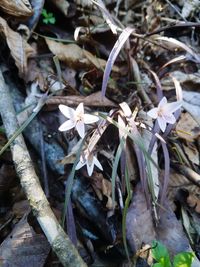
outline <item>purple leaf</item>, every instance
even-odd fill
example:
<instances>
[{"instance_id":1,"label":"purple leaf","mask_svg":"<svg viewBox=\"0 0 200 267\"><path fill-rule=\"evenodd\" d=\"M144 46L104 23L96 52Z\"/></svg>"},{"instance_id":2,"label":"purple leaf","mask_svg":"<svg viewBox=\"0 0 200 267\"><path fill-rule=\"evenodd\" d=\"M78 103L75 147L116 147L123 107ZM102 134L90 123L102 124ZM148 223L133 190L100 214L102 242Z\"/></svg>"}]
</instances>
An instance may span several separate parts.
<instances>
[{"instance_id":1,"label":"purple leaf","mask_svg":"<svg viewBox=\"0 0 200 267\"><path fill-rule=\"evenodd\" d=\"M103 78L102 88L101 93L102 91L102 97L104 97L106 92L106 89L110 74L114 63L122 47L125 43L131 34L134 30L134 29L128 27L123 30L115 44L109 56L104 73Z\"/></svg>"}]
</instances>

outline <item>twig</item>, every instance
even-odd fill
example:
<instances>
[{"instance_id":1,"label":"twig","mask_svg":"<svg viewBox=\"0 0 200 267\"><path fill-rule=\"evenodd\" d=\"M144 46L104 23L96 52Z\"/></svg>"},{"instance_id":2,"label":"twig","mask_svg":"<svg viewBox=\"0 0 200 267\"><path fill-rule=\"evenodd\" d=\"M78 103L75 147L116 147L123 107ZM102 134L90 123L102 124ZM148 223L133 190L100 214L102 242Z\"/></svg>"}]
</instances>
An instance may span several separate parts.
<instances>
[{"instance_id":1,"label":"twig","mask_svg":"<svg viewBox=\"0 0 200 267\"><path fill-rule=\"evenodd\" d=\"M36 174L29 154L27 149L22 135L20 134L13 142L11 145L11 149L13 161L23 189L28 199L33 212L37 219L50 244L53 250L57 255L60 261L65 266L76 267L78 266L83 267L87 266L82 259L75 248L72 244L69 238L65 233L59 224L56 218L51 209L44 193L40 185L39 180ZM0 72L0 111L1 115L8 139L12 136L15 131L19 128L15 112L10 95L9 89L6 85L1 71Z\"/></svg>"}]
</instances>

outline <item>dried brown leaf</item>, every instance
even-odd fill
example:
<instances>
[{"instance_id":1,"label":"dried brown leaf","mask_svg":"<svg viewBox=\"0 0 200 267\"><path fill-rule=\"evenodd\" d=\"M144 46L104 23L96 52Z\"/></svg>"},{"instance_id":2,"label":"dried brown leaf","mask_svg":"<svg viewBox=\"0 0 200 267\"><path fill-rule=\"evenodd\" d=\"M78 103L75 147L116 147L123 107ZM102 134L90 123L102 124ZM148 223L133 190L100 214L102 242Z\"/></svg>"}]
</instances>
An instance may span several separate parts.
<instances>
[{"instance_id":1,"label":"dried brown leaf","mask_svg":"<svg viewBox=\"0 0 200 267\"><path fill-rule=\"evenodd\" d=\"M54 105L63 104L69 106L77 106L82 102L83 102L85 106L92 107L116 107L116 104L107 98L106 97L102 98L101 95L101 91L94 93L86 97L82 96L73 95L69 96L59 96L51 97L49 100L48 99L46 104L50 105Z\"/></svg>"},{"instance_id":2,"label":"dried brown leaf","mask_svg":"<svg viewBox=\"0 0 200 267\"><path fill-rule=\"evenodd\" d=\"M51 52L58 57L58 59L65 62L68 66L73 68L76 69L88 69L96 67L98 69L102 70L104 69L106 65L106 61L96 57L91 53L79 47L78 45L74 44L65 44L54 41L46 38L45 40ZM119 71L117 67L116 66L113 70L117 72Z\"/></svg>"},{"instance_id":3,"label":"dried brown leaf","mask_svg":"<svg viewBox=\"0 0 200 267\"><path fill-rule=\"evenodd\" d=\"M27 60L30 56L34 54L35 51L34 50L23 38L20 34L12 30L8 25L6 21L2 18L0 18L0 32L4 32L3 33L6 39L7 44L10 50L11 54L15 61L16 66L18 67L19 73L20 76L23 77L27 70Z\"/></svg>"},{"instance_id":4,"label":"dried brown leaf","mask_svg":"<svg viewBox=\"0 0 200 267\"><path fill-rule=\"evenodd\" d=\"M1 4L0 7L4 12L13 16L20 17L28 17L32 15L33 14L33 10L28 0L1 0Z\"/></svg>"},{"instance_id":5,"label":"dried brown leaf","mask_svg":"<svg viewBox=\"0 0 200 267\"><path fill-rule=\"evenodd\" d=\"M190 142L192 142L196 139L197 139L200 134L200 127L199 125L188 112L180 114L182 115L177 125L176 126L176 131L179 137L186 140Z\"/></svg>"}]
</instances>

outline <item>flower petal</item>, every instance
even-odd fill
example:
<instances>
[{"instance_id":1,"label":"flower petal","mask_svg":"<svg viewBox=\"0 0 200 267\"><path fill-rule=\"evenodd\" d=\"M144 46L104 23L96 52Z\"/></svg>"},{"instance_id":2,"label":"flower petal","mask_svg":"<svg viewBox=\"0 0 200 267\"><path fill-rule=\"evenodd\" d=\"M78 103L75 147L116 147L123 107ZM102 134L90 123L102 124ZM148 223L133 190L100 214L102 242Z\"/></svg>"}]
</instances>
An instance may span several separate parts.
<instances>
[{"instance_id":1,"label":"flower petal","mask_svg":"<svg viewBox=\"0 0 200 267\"><path fill-rule=\"evenodd\" d=\"M163 117L159 117L157 118L159 126L163 133L164 132L165 132L166 127L166 123L165 119L161 118Z\"/></svg>"},{"instance_id":2,"label":"flower petal","mask_svg":"<svg viewBox=\"0 0 200 267\"><path fill-rule=\"evenodd\" d=\"M119 137L120 139L124 137L125 140L127 136L127 134L122 130L124 129L121 129L126 127L126 125L124 121L121 117L122 116L118 115L118 123L120 127L118 128L119 132Z\"/></svg>"},{"instance_id":3,"label":"flower petal","mask_svg":"<svg viewBox=\"0 0 200 267\"><path fill-rule=\"evenodd\" d=\"M167 103L163 108L163 112L166 113L172 113L179 109L181 107L182 103L181 101L175 101L177 102Z\"/></svg>"},{"instance_id":4,"label":"flower petal","mask_svg":"<svg viewBox=\"0 0 200 267\"><path fill-rule=\"evenodd\" d=\"M64 116L70 119L73 119L75 115L75 110L65 105L59 105L59 108L61 112L62 112Z\"/></svg>"},{"instance_id":5,"label":"flower petal","mask_svg":"<svg viewBox=\"0 0 200 267\"><path fill-rule=\"evenodd\" d=\"M90 165L87 161L87 171L89 176L91 176L93 172L94 166L94 157L92 161Z\"/></svg>"},{"instance_id":6,"label":"flower petal","mask_svg":"<svg viewBox=\"0 0 200 267\"><path fill-rule=\"evenodd\" d=\"M75 128L75 122L72 120L68 120L62 124L58 129L60 131L67 131L73 128L74 126Z\"/></svg>"},{"instance_id":7,"label":"flower petal","mask_svg":"<svg viewBox=\"0 0 200 267\"><path fill-rule=\"evenodd\" d=\"M76 109L75 113L76 111L76 115L83 115L84 113L84 108L83 103L80 103Z\"/></svg>"},{"instance_id":8,"label":"flower petal","mask_svg":"<svg viewBox=\"0 0 200 267\"><path fill-rule=\"evenodd\" d=\"M98 159L94 156L93 155L93 159L94 165L95 165L101 170L103 171L103 168L101 164Z\"/></svg>"},{"instance_id":9,"label":"flower petal","mask_svg":"<svg viewBox=\"0 0 200 267\"><path fill-rule=\"evenodd\" d=\"M77 125L75 126L77 131L81 138L84 138L85 134L85 126L83 121L79 121L75 124Z\"/></svg>"},{"instance_id":10,"label":"flower petal","mask_svg":"<svg viewBox=\"0 0 200 267\"><path fill-rule=\"evenodd\" d=\"M75 170L78 170L83 167L86 163L86 161L84 162L80 160L77 165L76 164Z\"/></svg>"},{"instance_id":11,"label":"flower petal","mask_svg":"<svg viewBox=\"0 0 200 267\"><path fill-rule=\"evenodd\" d=\"M158 105L158 109L159 109L166 105L167 103L167 98L165 97L163 97L159 103Z\"/></svg>"},{"instance_id":12,"label":"flower petal","mask_svg":"<svg viewBox=\"0 0 200 267\"><path fill-rule=\"evenodd\" d=\"M174 115L172 114L167 114L169 115L164 115L163 117L166 122L172 124L174 124L176 121L176 119Z\"/></svg>"},{"instance_id":13,"label":"flower petal","mask_svg":"<svg viewBox=\"0 0 200 267\"><path fill-rule=\"evenodd\" d=\"M158 117L158 108L155 108L151 109L151 110L147 112L147 115L155 119Z\"/></svg>"},{"instance_id":14,"label":"flower petal","mask_svg":"<svg viewBox=\"0 0 200 267\"><path fill-rule=\"evenodd\" d=\"M99 119L100 118L94 115L86 114L84 114L84 122L85 124L89 124L97 122Z\"/></svg>"}]
</instances>

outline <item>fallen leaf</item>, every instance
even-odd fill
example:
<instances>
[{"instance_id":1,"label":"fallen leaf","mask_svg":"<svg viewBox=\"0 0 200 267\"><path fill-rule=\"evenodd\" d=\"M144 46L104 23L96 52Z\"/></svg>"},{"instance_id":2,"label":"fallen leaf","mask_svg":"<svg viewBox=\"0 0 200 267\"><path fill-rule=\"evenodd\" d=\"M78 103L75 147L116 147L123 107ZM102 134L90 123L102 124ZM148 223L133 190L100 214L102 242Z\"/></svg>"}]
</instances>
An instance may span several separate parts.
<instances>
[{"instance_id":1,"label":"fallen leaf","mask_svg":"<svg viewBox=\"0 0 200 267\"><path fill-rule=\"evenodd\" d=\"M17 0L19 1L13 0L1 0L1 4L0 7L4 12L13 16L20 17L27 17L32 15L33 14L33 10L28 0Z\"/></svg>"},{"instance_id":2,"label":"fallen leaf","mask_svg":"<svg viewBox=\"0 0 200 267\"><path fill-rule=\"evenodd\" d=\"M187 111L186 113L182 113L180 118L176 126L176 130L177 134L180 138L184 139L187 141L192 142L196 140L200 134L200 127L199 125L194 119Z\"/></svg>"},{"instance_id":3,"label":"fallen leaf","mask_svg":"<svg viewBox=\"0 0 200 267\"><path fill-rule=\"evenodd\" d=\"M65 0L51 0L52 3L66 16L68 15L68 11L70 6L69 2Z\"/></svg>"},{"instance_id":4,"label":"fallen leaf","mask_svg":"<svg viewBox=\"0 0 200 267\"><path fill-rule=\"evenodd\" d=\"M127 213L126 220L126 225L127 239L130 245L132 250L136 252L137 251L141 249L142 245L147 244L151 244L152 240L156 240L156 233L154 227L151 211L147 206L147 204L145 196L143 191L141 185L137 185L135 191L133 192L133 196L132 201Z\"/></svg>"},{"instance_id":5,"label":"fallen leaf","mask_svg":"<svg viewBox=\"0 0 200 267\"><path fill-rule=\"evenodd\" d=\"M199 6L199 0L192 0L188 1L184 1L183 4L184 2L183 6L182 11L181 13L182 17L186 19L186 18L190 17L190 16Z\"/></svg>"},{"instance_id":6,"label":"fallen leaf","mask_svg":"<svg viewBox=\"0 0 200 267\"><path fill-rule=\"evenodd\" d=\"M21 219L24 215L26 213L30 210L30 206L28 202L28 200L24 200L16 202L15 202L12 208L13 213L14 213L16 218L20 218Z\"/></svg>"},{"instance_id":7,"label":"fallen leaf","mask_svg":"<svg viewBox=\"0 0 200 267\"><path fill-rule=\"evenodd\" d=\"M177 220L176 216L172 210L169 207L167 202L165 202L165 206L162 212L160 217L160 221L157 227L156 228L157 236L157 240L161 241L167 248L172 259L175 255L181 252L191 252L192 250L190 246L189 241L184 232L183 229L181 222Z\"/></svg>"},{"instance_id":8,"label":"fallen leaf","mask_svg":"<svg viewBox=\"0 0 200 267\"><path fill-rule=\"evenodd\" d=\"M189 207L194 208L194 210L198 213L200 213L200 199L196 196L193 194L188 194L190 195L186 198L188 199L186 200Z\"/></svg>"},{"instance_id":9,"label":"fallen leaf","mask_svg":"<svg viewBox=\"0 0 200 267\"><path fill-rule=\"evenodd\" d=\"M56 104L54 105L63 104L69 106L77 106L81 103L85 104L84 105L84 106L95 107L116 107L116 104L112 101L110 100L106 97L102 98L101 96L101 92L100 91L87 96L87 97L79 95L59 96L55 96L50 98L46 103L47 105L51 105Z\"/></svg>"},{"instance_id":10,"label":"fallen leaf","mask_svg":"<svg viewBox=\"0 0 200 267\"><path fill-rule=\"evenodd\" d=\"M96 67L98 69L102 70L102 72L106 65L106 61L102 59L96 57L91 53L79 47L78 45L74 44L65 44L58 42L45 38L45 40L51 52L58 57L58 59L65 62L68 66L73 68L76 69L88 69ZM118 72L119 70L117 67L113 67L113 71L114 71Z\"/></svg>"},{"instance_id":11,"label":"fallen leaf","mask_svg":"<svg viewBox=\"0 0 200 267\"><path fill-rule=\"evenodd\" d=\"M18 68L20 77L23 77L27 70L27 60L30 56L34 54L35 51L34 50L23 38L20 34L14 31L9 27L7 23L4 19L0 17L0 32L4 32L3 33L6 39L7 44L10 50L11 54L15 61L15 63Z\"/></svg>"},{"instance_id":12,"label":"fallen leaf","mask_svg":"<svg viewBox=\"0 0 200 267\"><path fill-rule=\"evenodd\" d=\"M199 152L195 145L192 143L190 143L186 145L184 143L183 146L185 152L188 157L189 160L193 163L197 165L199 165L200 161L199 163Z\"/></svg>"},{"instance_id":13,"label":"fallen leaf","mask_svg":"<svg viewBox=\"0 0 200 267\"><path fill-rule=\"evenodd\" d=\"M174 202L176 198L177 193L179 189L186 189L189 193L197 195L200 195L200 189L199 187L195 185L190 181L183 175L175 172L171 172L170 174L170 178L169 183L167 194L170 205L170 206L174 211L176 207L175 208Z\"/></svg>"},{"instance_id":14,"label":"fallen leaf","mask_svg":"<svg viewBox=\"0 0 200 267\"><path fill-rule=\"evenodd\" d=\"M46 238L41 234L36 234L33 230L28 223L25 215L18 223L14 228L10 235L3 241L0 247L0 258L2 261L1 266L14 267L24 266L33 267L43 267L46 259L50 250L50 247Z\"/></svg>"},{"instance_id":15,"label":"fallen leaf","mask_svg":"<svg viewBox=\"0 0 200 267\"><path fill-rule=\"evenodd\" d=\"M183 108L189 112L194 119L199 125L200 127L200 93L191 91L183 91Z\"/></svg>"},{"instance_id":16,"label":"fallen leaf","mask_svg":"<svg viewBox=\"0 0 200 267\"><path fill-rule=\"evenodd\" d=\"M103 200L103 195L107 197L107 201L106 206L108 209L113 209L112 196L111 198L112 188L111 182L104 178L102 174L100 173L96 173L96 171L92 177L92 184L93 188L100 200Z\"/></svg>"}]
</instances>

